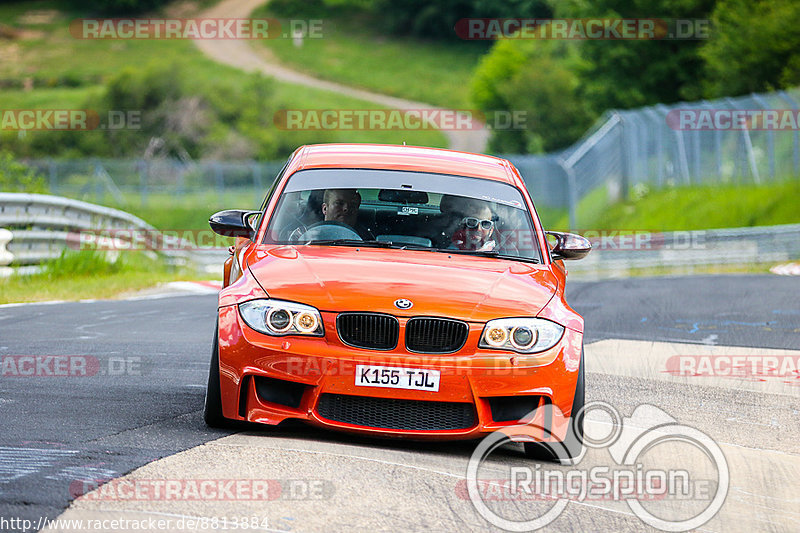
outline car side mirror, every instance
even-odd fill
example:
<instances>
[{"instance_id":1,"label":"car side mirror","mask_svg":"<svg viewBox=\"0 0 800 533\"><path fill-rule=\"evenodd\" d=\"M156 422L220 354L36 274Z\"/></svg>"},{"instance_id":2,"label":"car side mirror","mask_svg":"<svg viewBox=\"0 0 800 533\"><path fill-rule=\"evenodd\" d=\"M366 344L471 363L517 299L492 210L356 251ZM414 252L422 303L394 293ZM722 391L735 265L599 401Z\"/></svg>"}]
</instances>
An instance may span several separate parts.
<instances>
[{"instance_id":1,"label":"car side mirror","mask_svg":"<svg viewBox=\"0 0 800 533\"><path fill-rule=\"evenodd\" d=\"M591 250L592 246L590 241L582 236L575 234L563 232L548 231L546 234L552 236L556 239L556 243L554 247L551 251L551 256L553 260L574 260L584 258Z\"/></svg>"},{"instance_id":2,"label":"car side mirror","mask_svg":"<svg viewBox=\"0 0 800 533\"><path fill-rule=\"evenodd\" d=\"M209 225L214 232L220 235L232 237L244 237L252 240L255 234L255 229L251 224L253 215L260 214L260 211L230 210L223 210L212 215L209 219Z\"/></svg>"}]
</instances>

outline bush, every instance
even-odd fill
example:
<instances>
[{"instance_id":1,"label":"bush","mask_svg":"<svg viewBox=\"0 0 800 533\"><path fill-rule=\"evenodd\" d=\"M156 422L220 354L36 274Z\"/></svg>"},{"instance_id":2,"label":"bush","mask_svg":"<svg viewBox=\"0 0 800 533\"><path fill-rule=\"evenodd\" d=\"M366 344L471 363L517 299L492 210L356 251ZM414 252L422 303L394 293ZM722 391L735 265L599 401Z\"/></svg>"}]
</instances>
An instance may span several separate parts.
<instances>
[{"instance_id":1,"label":"bush","mask_svg":"<svg viewBox=\"0 0 800 533\"><path fill-rule=\"evenodd\" d=\"M373 11L380 17L387 29L393 33L411 35L424 38L455 41L460 40L454 30L455 24L462 18L551 18L553 13L547 1L543 0L441 0L437 2L426 0L373 0L372 5Z\"/></svg>"},{"instance_id":2,"label":"bush","mask_svg":"<svg viewBox=\"0 0 800 533\"><path fill-rule=\"evenodd\" d=\"M102 92L92 96L80 107L97 111L102 127L88 131L31 131L21 135L11 131L0 131L0 141L17 153L29 157L53 156L68 157L141 157L147 154L154 157L167 156L183 158L250 159L255 158L272 159L284 152L272 121L273 114L279 107L273 100L274 82L260 74L252 74L235 82L222 78L200 86L193 84L193 79L178 65L155 64L142 68L125 68L108 79ZM122 128L103 128L111 111L139 118L139 125L127 124Z\"/></svg>"},{"instance_id":3,"label":"bush","mask_svg":"<svg viewBox=\"0 0 800 533\"><path fill-rule=\"evenodd\" d=\"M800 18L800 4L793 0L720 0L715 9L712 18L714 30L708 42L702 47L700 52L705 61L708 78L705 89L707 94L711 97L749 93L794 86L800 84L800 27L797 23Z\"/></svg>"},{"instance_id":4,"label":"bush","mask_svg":"<svg viewBox=\"0 0 800 533\"><path fill-rule=\"evenodd\" d=\"M66 4L73 10L103 15L129 15L136 14L155 9L170 2L170 0L66 0Z\"/></svg>"},{"instance_id":5,"label":"bush","mask_svg":"<svg viewBox=\"0 0 800 533\"><path fill-rule=\"evenodd\" d=\"M489 145L494 152L509 153L523 153L549 151L565 148L580 137L596 118L596 114L587 106L578 74L581 64L576 43L563 41L539 41L506 39L498 41L476 70L472 84L472 98L478 108L488 114L500 110L525 112L526 126L524 130L494 130Z\"/></svg>"},{"instance_id":6,"label":"bush","mask_svg":"<svg viewBox=\"0 0 800 533\"><path fill-rule=\"evenodd\" d=\"M10 152L4 150L0 152L0 191L11 192L46 193L47 189L44 179L33 170L27 166L15 160Z\"/></svg>"}]
</instances>

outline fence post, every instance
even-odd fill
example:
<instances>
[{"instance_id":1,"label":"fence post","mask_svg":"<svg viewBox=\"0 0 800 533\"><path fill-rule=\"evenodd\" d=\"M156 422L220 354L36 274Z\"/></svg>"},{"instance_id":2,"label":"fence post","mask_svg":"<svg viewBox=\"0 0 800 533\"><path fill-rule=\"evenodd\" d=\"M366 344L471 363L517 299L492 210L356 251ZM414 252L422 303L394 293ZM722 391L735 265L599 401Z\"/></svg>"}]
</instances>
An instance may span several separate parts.
<instances>
[{"instance_id":1,"label":"fence post","mask_svg":"<svg viewBox=\"0 0 800 533\"><path fill-rule=\"evenodd\" d=\"M657 161L657 183L657 187L662 189L664 181L664 138L663 124L662 124L657 110L651 107L644 110L649 120L652 120L652 128L655 132L655 146Z\"/></svg>"},{"instance_id":2,"label":"fence post","mask_svg":"<svg viewBox=\"0 0 800 533\"><path fill-rule=\"evenodd\" d=\"M774 139L774 131L770 128L767 132L767 145L769 176L774 181L776 174ZM759 95L751 93L751 97L765 110L769 109L769 104Z\"/></svg>"},{"instance_id":3,"label":"fence post","mask_svg":"<svg viewBox=\"0 0 800 533\"><path fill-rule=\"evenodd\" d=\"M574 169L570 166L567 163L563 158L560 157L556 160L564 172L567 179L568 205L568 211L570 230L577 230L577 216L576 212L577 206L577 187Z\"/></svg>"},{"instance_id":4,"label":"fence post","mask_svg":"<svg viewBox=\"0 0 800 533\"><path fill-rule=\"evenodd\" d=\"M716 175L720 184L722 181L722 155L721 151L722 147L721 138L721 130L718 128L714 128L714 151ZM713 111L713 108L709 102L703 99L702 107Z\"/></svg>"},{"instance_id":5,"label":"fence post","mask_svg":"<svg viewBox=\"0 0 800 533\"><path fill-rule=\"evenodd\" d=\"M56 194L56 185L57 181L56 166L54 161L52 158L48 158L48 168L49 184L50 194Z\"/></svg>"},{"instance_id":6,"label":"fence post","mask_svg":"<svg viewBox=\"0 0 800 533\"><path fill-rule=\"evenodd\" d=\"M626 124L626 118L621 114L616 114L619 118L619 124L621 128L620 137L621 166L620 187L620 198L625 201L628 197L630 177L633 163L631 153L630 146L627 141L627 137L629 129Z\"/></svg>"},{"instance_id":7,"label":"fence post","mask_svg":"<svg viewBox=\"0 0 800 533\"><path fill-rule=\"evenodd\" d=\"M757 166L753 149L752 140L749 134L749 128L746 127L742 129L742 138L744 143L746 155L750 170L751 175L755 184L760 184L761 180ZM733 110L737 109L737 105L730 96L723 99L730 105Z\"/></svg>"},{"instance_id":8,"label":"fence post","mask_svg":"<svg viewBox=\"0 0 800 533\"><path fill-rule=\"evenodd\" d=\"M798 129L794 129L793 134L793 167L795 176L800 176L800 132ZM798 105L795 99L784 91L779 91L778 94L781 98L789 104L793 111L798 111Z\"/></svg>"},{"instance_id":9,"label":"fence post","mask_svg":"<svg viewBox=\"0 0 800 533\"><path fill-rule=\"evenodd\" d=\"M100 176L99 163L96 159L92 159L92 170L94 189L94 198L95 202L101 202L102 189L102 185L100 180Z\"/></svg>"},{"instance_id":10,"label":"fence post","mask_svg":"<svg viewBox=\"0 0 800 533\"><path fill-rule=\"evenodd\" d=\"M140 191L141 199L141 205L146 206L148 202L148 194L149 160L139 160Z\"/></svg>"},{"instance_id":11,"label":"fence post","mask_svg":"<svg viewBox=\"0 0 800 533\"><path fill-rule=\"evenodd\" d=\"M691 184L691 180L689 172L683 132L682 130L678 129L675 132L677 141L676 142L678 150L679 163L684 182L684 184Z\"/></svg>"}]
</instances>

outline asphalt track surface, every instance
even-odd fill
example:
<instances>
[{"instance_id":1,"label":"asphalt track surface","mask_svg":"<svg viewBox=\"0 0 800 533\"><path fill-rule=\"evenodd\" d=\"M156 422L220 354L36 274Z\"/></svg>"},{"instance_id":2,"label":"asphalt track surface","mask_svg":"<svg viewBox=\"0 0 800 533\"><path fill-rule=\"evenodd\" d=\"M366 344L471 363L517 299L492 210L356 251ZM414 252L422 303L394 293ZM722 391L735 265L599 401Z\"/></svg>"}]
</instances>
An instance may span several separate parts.
<instances>
[{"instance_id":1,"label":"asphalt track surface","mask_svg":"<svg viewBox=\"0 0 800 533\"><path fill-rule=\"evenodd\" d=\"M56 518L70 503L76 480L116 478L149 463L205 443L206 457L186 455L184 469L198 467L197 460L225 472L226 465L214 464L214 441L233 432L208 430L200 419L216 305L215 294L150 299L0 306L0 356L88 356L97 372L87 377L42 377L2 376L0 388L0 517L26 518L36 524L41 517ZM269 457L272 465L283 463L293 477L329 475L340 497L352 493L337 512L322 502L281 502L280 511L270 517L275 528L301 531L378 529L479 530L490 529L464 500L440 493L426 479L430 471L458 478L475 443L426 444L364 439L303 427L290 427L246 432L237 443L239 453L253 461ZM601 346L610 339L780 349L800 349L800 302L797 278L754 275L699 276L568 283L568 302L586 318L586 342ZM732 385L716 386L593 372L591 365L587 377L587 398L605 400L627 415L644 402L658 407L682 423L695 427L734 450L729 456L732 472L769 455L765 469L743 475L767 492L775 493L780 476L798 471L800 395L763 393ZM791 532L800 526L797 510L797 478L787 478L785 488L794 495L771 505L753 505L751 489L729 492L728 500L757 528ZM597 506L572 506L552 525L559 530L642 530L643 524L629 513ZM386 469L385 456L395 457L400 464L421 464L409 480L399 464ZM314 461L287 457L283 447L315 452ZM375 486L350 487L347 480L375 474ZM381 492L392 483L406 483L400 502L396 492ZM373 514L360 513L347 507L347 502L361 502Z\"/></svg>"}]
</instances>

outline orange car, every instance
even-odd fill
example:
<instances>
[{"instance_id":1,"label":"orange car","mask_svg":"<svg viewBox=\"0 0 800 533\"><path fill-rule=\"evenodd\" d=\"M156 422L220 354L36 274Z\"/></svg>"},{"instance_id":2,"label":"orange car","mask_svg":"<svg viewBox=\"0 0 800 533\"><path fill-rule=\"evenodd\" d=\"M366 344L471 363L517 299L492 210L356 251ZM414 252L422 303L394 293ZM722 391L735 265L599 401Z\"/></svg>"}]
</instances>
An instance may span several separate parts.
<instances>
[{"instance_id":1,"label":"orange car","mask_svg":"<svg viewBox=\"0 0 800 533\"><path fill-rule=\"evenodd\" d=\"M555 243L550 246L519 172L508 161L490 156L418 147L357 144L304 145L294 152L269 191L259 212L229 210L213 214L209 224L219 234L239 237L231 258L226 262L204 412L206 423L214 427L238 420L272 425L297 418L322 427L367 434L418 439L472 439L517 423L534 411L545 429L538 441L563 442L573 455L581 450L582 424L570 414L579 412L584 403L583 320L564 300L565 270L561 259L580 258L590 251L590 242L574 234L552 233ZM547 408L557 407L567 418L559 422L551 417ZM544 445L530 441L525 450L539 456Z\"/></svg>"}]
</instances>

